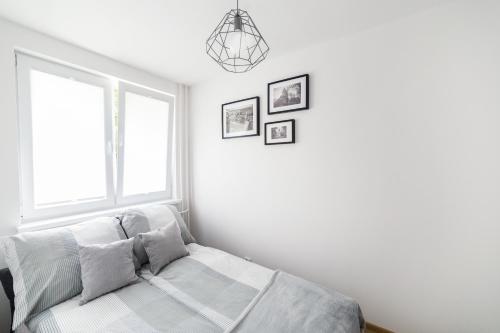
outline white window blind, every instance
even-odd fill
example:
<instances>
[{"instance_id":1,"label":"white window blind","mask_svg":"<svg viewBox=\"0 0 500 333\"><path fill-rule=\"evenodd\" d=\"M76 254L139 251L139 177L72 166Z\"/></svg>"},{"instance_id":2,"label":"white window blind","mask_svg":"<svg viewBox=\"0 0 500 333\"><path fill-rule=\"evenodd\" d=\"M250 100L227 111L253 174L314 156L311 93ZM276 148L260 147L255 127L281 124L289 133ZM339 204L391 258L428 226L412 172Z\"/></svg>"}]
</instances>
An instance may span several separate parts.
<instances>
[{"instance_id":1,"label":"white window blind","mask_svg":"<svg viewBox=\"0 0 500 333\"><path fill-rule=\"evenodd\" d=\"M120 83L113 88L113 79L20 53L17 57L22 207L22 223L119 207L131 203L144 203L171 198L172 175L171 171L172 155L173 109L174 101L173 96L129 84ZM113 93L117 96L118 104L113 108ZM118 136L118 140L113 140L113 132Z\"/></svg>"}]
</instances>

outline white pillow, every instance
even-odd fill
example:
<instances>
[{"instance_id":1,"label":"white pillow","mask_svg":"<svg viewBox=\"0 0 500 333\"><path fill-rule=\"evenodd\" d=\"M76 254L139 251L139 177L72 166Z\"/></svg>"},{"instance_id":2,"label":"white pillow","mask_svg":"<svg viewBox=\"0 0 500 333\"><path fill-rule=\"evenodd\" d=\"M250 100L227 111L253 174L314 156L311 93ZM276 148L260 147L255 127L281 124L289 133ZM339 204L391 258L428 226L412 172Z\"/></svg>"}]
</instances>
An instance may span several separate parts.
<instances>
[{"instance_id":1,"label":"white pillow","mask_svg":"<svg viewBox=\"0 0 500 333\"><path fill-rule=\"evenodd\" d=\"M102 244L109 243L127 238L120 224L120 220L116 217L100 217L67 227L70 229L79 245L96 244Z\"/></svg>"}]
</instances>

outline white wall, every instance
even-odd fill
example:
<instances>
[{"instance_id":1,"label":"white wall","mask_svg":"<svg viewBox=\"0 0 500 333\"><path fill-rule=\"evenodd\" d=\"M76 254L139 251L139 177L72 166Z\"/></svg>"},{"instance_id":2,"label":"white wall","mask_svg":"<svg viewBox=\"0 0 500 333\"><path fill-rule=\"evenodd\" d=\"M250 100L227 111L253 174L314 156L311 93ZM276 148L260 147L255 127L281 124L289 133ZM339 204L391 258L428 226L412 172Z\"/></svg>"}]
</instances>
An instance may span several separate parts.
<instances>
[{"instance_id":1,"label":"white wall","mask_svg":"<svg viewBox=\"0 0 500 333\"><path fill-rule=\"evenodd\" d=\"M16 82L14 55L14 48L22 48L71 63L130 81L176 94L177 85L167 80L120 63L113 60L54 39L16 25L4 20L0 19L0 237L15 233L17 224L19 220L19 188L18 184L17 123ZM1 287L0 290L0 332L8 332L10 319L8 303ZM0 254L0 267L6 266Z\"/></svg>"},{"instance_id":2,"label":"white wall","mask_svg":"<svg viewBox=\"0 0 500 333\"><path fill-rule=\"evenodd\" d=\"M494 332L500 328L500 22L500 3L493 1L463 1L436 8L339 40L317 45L282 57L267 60L250 73L242 75L227 74L192 88L190 124L192 175L192 223L195 235L204 243L243 256L249 256L259 263L283 269L355 297L360 303L368 320L400 332ZM222 103L256 95L261 96L263 122L291 118L297 119L297 141L296 145L264 146L262 137L221 140L220 107ZM304 73L311 74L311 110L271 116L266 115L266 90L268 82Z\"/></svg>"}]
</instances>

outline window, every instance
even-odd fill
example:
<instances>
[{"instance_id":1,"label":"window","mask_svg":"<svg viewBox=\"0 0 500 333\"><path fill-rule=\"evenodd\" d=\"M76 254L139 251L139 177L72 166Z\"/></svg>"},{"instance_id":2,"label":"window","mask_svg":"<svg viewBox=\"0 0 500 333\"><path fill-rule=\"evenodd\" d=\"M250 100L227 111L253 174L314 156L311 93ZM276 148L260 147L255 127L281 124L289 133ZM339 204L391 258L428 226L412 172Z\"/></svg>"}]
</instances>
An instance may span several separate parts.
<instances>
[{"instance_id":1,"label":"window","mask_svg":"<svg viewBox=\"0 0 500 333\"><path fill-rule=\"evenodd\" d=\"M119 116L120 121L119 140L119 147L118 200L123 203L142 201L154 198L169 197L171 171L169 160L171 143L172 123L169 110L173 102L171 97L126 84L120 82Z\"/></svg>"},{"instance_id":2,"label":"window","mask_svg":"<svg viewBox=\"0 0 500 333\"><path fill-rule=\"evenodd\" d=\"M171 169L174 97L148 89L115 81L109 78L23 54L17 54L18 88L22 209L22 222L28 222L114 208L125 205L171 199L172 175ZM117 100L117 106L113 107L113 99Z\"/></svg>"}]
</instances>

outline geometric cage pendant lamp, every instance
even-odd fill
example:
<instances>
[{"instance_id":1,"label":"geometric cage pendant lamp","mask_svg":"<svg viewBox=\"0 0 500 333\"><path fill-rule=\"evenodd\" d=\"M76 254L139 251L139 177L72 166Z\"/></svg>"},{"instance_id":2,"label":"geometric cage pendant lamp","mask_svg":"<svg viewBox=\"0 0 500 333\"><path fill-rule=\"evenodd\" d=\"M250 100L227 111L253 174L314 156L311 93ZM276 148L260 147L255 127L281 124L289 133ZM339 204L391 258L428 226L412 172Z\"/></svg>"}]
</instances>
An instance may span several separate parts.
<instances>
[{"instance_id":1,"label":"geometric cage pendant lamp","mask_svg":"<svg viewBox=\"0 0 500 333\"><path fill-rule=\"evenodd\" d=\"M207 40L206 45L206 53L228 72L240 73L247 72L264 60L269 52L269 47L257 28L252 19L246 11L239 9L239 4L237 0L237 8L228 11Z\"/></svg>"}]
</instances>

